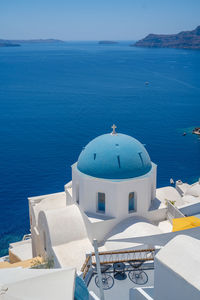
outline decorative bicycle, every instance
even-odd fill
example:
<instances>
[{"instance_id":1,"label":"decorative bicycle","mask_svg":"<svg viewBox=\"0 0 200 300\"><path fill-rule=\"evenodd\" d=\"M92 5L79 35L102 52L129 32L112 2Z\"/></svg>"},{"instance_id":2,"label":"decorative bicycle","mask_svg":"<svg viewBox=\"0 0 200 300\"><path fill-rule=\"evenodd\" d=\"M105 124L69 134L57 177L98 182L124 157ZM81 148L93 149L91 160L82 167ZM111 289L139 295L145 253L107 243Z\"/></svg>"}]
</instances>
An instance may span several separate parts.
<instances>
[{"instance_id":1,"label":"decorative bicycle","mask_svg":"<svg viewBox=\"0 0 200 300\"><path fill-rule=\"evenodd\" d=\"M148 276L144 271L138 270L132 270L134 271L129 271L128 275L130 280L136 284L141 285L143 285L147 283L148 281Z\"/></svg>"},{"instance_id":2,"label":"decorative bicycle","mask_svg":"<svg viewBox=\"0 0 200 300\"><path fill-rule=\"evenodd\" d=\"M129 261L129 264L135 269L137 269L145 262L140 260L136 260L134 261Z\"/></svg>"},{"instance_id":3,"label":"decorative bicycle","mask_svg":"<svg viewBox=\"0 0 200 300\"><path fill-rule=\"evenodd\" d=\"M102 285L104 290L107 290L113 287L114 283L114 280L112 276L105 273L103 273L102 276ZM98 274L95 278L95 282L97 286L98 288L99 286L99 279Z\"/></svg>"}]
</instances>

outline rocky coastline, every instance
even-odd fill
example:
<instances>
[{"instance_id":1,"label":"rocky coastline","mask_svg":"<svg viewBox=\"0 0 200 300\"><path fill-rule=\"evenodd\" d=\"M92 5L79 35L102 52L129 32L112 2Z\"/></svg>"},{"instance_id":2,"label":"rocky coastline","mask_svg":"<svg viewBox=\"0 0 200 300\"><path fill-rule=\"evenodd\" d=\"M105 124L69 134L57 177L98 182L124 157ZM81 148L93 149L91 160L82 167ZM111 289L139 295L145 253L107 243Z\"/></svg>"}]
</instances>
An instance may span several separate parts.
<instances>
[{"instance_id":1,"label":"rocky coastline","mask_svg":"<svg viewBox=\"0 0 200 300\"><path fill-rule=\"evenodd\" d=\"M200 26L198 26L195 30L189 31L183 31L177 34L171 34L167 35L161 34L150 34L143 39L142 39L131 45L131 46L138 47L159 48L169 48L190 49L200 49Z\"/></svg>"}]
</instances>

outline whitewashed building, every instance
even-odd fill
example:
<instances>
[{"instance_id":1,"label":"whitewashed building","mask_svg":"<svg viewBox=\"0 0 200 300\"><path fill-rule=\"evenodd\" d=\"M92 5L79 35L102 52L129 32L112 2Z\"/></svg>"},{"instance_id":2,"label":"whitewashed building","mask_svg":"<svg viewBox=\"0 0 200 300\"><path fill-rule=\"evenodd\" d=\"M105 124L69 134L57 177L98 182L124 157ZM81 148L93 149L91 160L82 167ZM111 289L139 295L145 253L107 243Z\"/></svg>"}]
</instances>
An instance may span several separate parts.
<instances>
[{"instance_id":1,"label":"whitewashed building","mask_svg":"<svg viewBox=\"0 0 200 300\"><path fill-rule=\"evenodd\" d=\"M200 274L199 270L200 230L200 191L200 180L191 185L178 180L174 188L172 178L169 186L156 189L157 167L151 160L149 155L143 144L132 137L115 132L116 126L112 125L113 131L93 139L81 152L76 163L72 164L72 181L66 184L63 192L29 198L29 206L31 238L20 242L10 244L9 253L13 261L8 262L0 260L0 268L23 267L23 263L32 257L42 257L50 261L57 270L33 270L13 269L0 271L0 299L47 299L54 298L58 291L58 299L95 300L123 299L132 300L140 300L195 299L200 299L199 282ZM188 226L186 219L187 231L184 227L176 231L173 222L177 217L185 220L185 216L192 216L197 219L197 226ZM115 263L122 265L124 269L123 273L116 273ZM95 239L98 243L99 254L95 245L95 258L93 244ZM105 264L109 271L104 274L101 263ZM46 293L49 284L53 286ZM52 284L56 282L57 291ZM121 275L120 281L116 275ZM102 281L102 287L97 283Z\"/></svg>"},{"instance_id":2,"label":"whitewashed building","mask_svg":"<svg viewBox=\"0 0 200 300\"><path fill-rule=\"evenodd\" d=\"M56 267L75 267L80 270L86 255L93 250L92 239L97 239L101 250L135 247L140 246L153 246L160 242L155 241L155 235L159 237L163 234L171 231L172 227L167 218L166 200L174 201L184 209L191 205L192 200L186 203L181 199L185 199L176 188L170 186L156 190L157 167L151 160L149 155L143 144L132 137L124 134L116 133L114 125L113 131L93 139L82 151L76 163L72 164L72 181L66 184L64 192L34 197L29 198L29 206L33 256L47 256L53 258ZM123 240L132 238L130 243ZM170 238L164 238L165 244Z\"/></svg>"}]
</instances>

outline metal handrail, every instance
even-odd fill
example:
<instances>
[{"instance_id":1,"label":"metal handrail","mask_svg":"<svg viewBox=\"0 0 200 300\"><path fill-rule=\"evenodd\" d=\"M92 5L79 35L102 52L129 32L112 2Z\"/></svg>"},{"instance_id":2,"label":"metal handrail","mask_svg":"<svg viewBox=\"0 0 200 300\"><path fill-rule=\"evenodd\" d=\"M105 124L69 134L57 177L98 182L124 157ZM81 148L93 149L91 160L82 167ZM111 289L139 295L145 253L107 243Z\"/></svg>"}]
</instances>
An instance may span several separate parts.
<instances>
[{"instance_id":1,"label":"metal handrail","mask_svg":"<svg viewBox=\"0 0 200 300\"><path fill-rule=\"evenodd\" d=\"M100 264L112 264L118 262L125 262L144 261L142 262L149 261L154 261L155 249L156 248L150 248L148 249L127 250L117 251L109 251L99 252ZM91 266L96 266L96 262L95 253L90 253L87 257L81 269L83 273L83 279L85 278Z\"/></svg>"}]
</instances>

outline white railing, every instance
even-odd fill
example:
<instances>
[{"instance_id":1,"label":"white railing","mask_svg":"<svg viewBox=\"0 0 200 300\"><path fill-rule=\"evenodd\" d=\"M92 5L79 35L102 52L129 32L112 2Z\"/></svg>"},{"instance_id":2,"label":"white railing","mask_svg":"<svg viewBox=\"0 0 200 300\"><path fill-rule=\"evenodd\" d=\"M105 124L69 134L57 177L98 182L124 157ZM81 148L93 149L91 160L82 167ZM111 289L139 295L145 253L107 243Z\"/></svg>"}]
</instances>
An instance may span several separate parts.
<instances>
[{"instance_id":1,"label":"white railing","mask_svg":"<svg viewBox=\"0 0 200 300\"><path fill-rule=\"evenodd\" d=\"M25 234L22 239L22 241L24 241L30 239L31 239L31 234Z\"/></svg>"},{"instance_id":2,"label":"white railing","mask_svg":"<svg viewBox=\"0 0 200 300\"><path fill-rule=\"evenodd\" d=\"M182 218L186 216L175 206L169 201L167 201L167 217L170 222L171 223L172 223L172 219L177 218Z\"/></svg>"}]
</instances>

